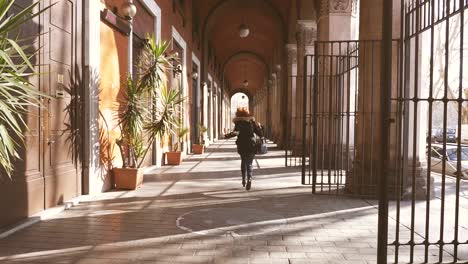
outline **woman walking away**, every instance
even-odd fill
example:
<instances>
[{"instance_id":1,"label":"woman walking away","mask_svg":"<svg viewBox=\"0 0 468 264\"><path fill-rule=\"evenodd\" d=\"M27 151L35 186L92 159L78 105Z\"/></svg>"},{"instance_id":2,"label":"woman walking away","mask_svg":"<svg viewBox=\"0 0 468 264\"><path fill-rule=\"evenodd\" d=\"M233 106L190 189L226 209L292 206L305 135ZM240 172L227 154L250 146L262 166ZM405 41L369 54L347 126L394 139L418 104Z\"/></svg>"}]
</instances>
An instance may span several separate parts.
<instances>
[{"instance_id":1,"label":"woman walking away","mask_svg":"<svg viewBox=\"0 0 468 264\"><path fill-rule=\"evenodd\" d=\"M235 124L234 131L225 135L225 138L229 138L237 136L236 144L237 146L237 150L240 155L241 159L242 185L247 188L245 189L250 191L253 172L253 160L255 156L256 150L256 141L255 134L262 138L263 136L261 129L255 122L254 118L250 114L248 108L238 108L236 113L236 117L232 120ZM247 184L246 181L246 173L247 175Z\"/></svg>"}]
</instances>

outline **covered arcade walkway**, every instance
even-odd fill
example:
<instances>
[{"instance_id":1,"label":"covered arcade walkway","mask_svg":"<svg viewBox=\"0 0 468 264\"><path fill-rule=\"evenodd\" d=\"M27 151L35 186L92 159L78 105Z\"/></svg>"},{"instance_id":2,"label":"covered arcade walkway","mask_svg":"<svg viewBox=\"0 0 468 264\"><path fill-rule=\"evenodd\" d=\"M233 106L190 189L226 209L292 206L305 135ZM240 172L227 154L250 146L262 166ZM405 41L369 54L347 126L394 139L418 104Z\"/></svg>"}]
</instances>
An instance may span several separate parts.
<instances>
[{"instance_id":1,"label":"covered arcade walkway","mask_svg":"<svg viewBox=\"0 0 468 264\"><path fill-rule=\"evenodd\" d=\"M300 185L300 167L285 168L283 152L270 143L270 153L256 156L253 187L251 191L247 191L241 186L239 167L240 162L233 139L215 142L204 155L191 156L180 166L159 168L146 173L144 186L135 191L113 191L85 198L77 205L0 240L0 263L71 263L75 264L92 263L204 263L282 263L329 263L352 264L376 263L378 210L376 201L333 195L312 195L310 186ZM401 201L400 242L410 238L411 214L411 201ZM453 236L454 189L447 189L446 196L445 237ZM423 238L424 222L425 202L418 202L415 207L416 221L416 242ZM441 175L434 174L435 195L430 202L435 210L432 219L436 219L440 200ZM462 181L461 215L468 216L468 181ZM410 253L409 247L399 246L399 263L407 263ZM439 247L430 247L428 260L436 262L439 255ZM431 238L439 237L439 222L435 220L431 222ZM416 246L417 257L413 260L420 264L424 260L423 247ZM395 219L390 217L389 239L395 239ZM460 238L468 237L468 223L460 223ZM468 259L468 248L460 246L458 254L460 259ZM453 254L452 248L444 246L444 256L450 258ZM395 251L389 248L389 262L393 262ZM390 216L395 214L395 201L390 206ZM452 184L453 179L448 178L446 184Z\"/></svg>"},{"instance_id":2,"label":"covered arcade walkway","mask_svg":"<svg viewBox=\"0 0 468 264\"><path fill-rule=\"evenodd\" d=\"M239 173L239 160L233 141L219 141L211 146L203 156L193 156L180 167L166 167L149 172L145 177L145 185L136 191L104 193L82 202L78 205L5 238L0 240L0 263L181 263L287 263L375 263L376 249L377 209L367 201L330 196L311 195L310 186L300 185L299 168L284 168L283 151L274 150L264 156L257 156L252 191L246 192L241 185Z\"/></svg>"}]
</instances>

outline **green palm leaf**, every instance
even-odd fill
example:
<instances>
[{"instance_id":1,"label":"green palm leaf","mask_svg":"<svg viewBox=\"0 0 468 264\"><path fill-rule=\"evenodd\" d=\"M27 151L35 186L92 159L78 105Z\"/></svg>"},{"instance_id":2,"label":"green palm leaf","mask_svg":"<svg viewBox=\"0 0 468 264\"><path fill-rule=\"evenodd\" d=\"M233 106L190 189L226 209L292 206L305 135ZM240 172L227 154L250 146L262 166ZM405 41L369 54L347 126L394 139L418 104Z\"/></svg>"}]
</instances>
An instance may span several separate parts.
<instances>
[{"instance_id":1,"label":"green palm leaf","mask_svg":"<svg viewBox=\"0 0 468 264\"><path fill-rule=\"evenodd\" d=\"M49 8L50 6L35 13L33 11L39 3L35 3L25 8L17 14L11 14L11 9L14 4L15 0L0 0L0 175L3 170L10 179L14 171L14 161L19 158L18 149L24 142L24 131L28 129L26 123L25 117L29 112L29 107L36 107L41 106L40 97L49 97L38 90L26 79L34 74L34 68L30 61L36 52L28 54L24 51L30 48L30 44L24 44L18 41L9 37L10 32L17 29Z\"/></svg>"}]
</instances>

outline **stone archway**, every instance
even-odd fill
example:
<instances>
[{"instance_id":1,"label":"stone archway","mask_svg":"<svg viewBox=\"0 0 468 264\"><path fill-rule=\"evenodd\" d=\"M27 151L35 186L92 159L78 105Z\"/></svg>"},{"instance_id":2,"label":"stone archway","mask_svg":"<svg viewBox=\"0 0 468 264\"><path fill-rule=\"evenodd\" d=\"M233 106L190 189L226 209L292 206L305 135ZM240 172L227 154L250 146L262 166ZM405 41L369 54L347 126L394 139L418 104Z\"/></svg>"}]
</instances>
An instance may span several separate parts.
<instances>
[{"instance_id":1,"label":"stone archway","mask_svg":"<svg viewBox=\"0 0 468 264\"><path fill-rule=\"evenodd\" d=\"M236 92L238 93L234 93L230 98L230 102L231 108L230 117L231 119L235 117L235 112L240 108L245 108L250 109L249 105L251 100L249 98L245 93L241 92Z\"/></svg>"},{"instance_id":2,"label":"stone archway","mask_svg":"<svg viewBox=\"0 0 468 264\"><path fill-rule=\"evenodd\" d=\"M231 101L232 99L232 97L236 94L241 93L245 94L248 98L248 104L249 110L252 114L253 112L254 107L253 103L254 101L254 97L250 90L247 89L242 87L238 87L240 88L236 88L229 91L228 94Z\"/></svg>"}]
</instances>

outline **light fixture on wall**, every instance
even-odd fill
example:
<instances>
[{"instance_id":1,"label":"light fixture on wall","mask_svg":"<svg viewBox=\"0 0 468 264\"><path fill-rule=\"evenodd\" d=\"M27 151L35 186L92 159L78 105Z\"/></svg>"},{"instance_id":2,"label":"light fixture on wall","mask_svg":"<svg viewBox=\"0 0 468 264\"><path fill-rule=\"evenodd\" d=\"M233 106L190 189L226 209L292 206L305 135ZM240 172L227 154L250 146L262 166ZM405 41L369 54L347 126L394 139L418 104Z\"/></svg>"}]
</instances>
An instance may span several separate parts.
<instances>
[{"instance_id":1,"label":"light fixture on wall","mask_svg":"<svg viewBox=\"0 0 468 264\"><path fill-rule=\"evenodd\" d=\"M245 79L242 84L244 87L247 87L249 84L248 80L246 79Z\"/></svg>"},{"instance_id":2,"label":"light fixture on wall","mask_svg":"<svg viewBox=\"0 0 468 264\"><path fill-rule=\"evenodd\" d=\"M129 24L129 28L128 47L128 73L131 79L133 75L132 73L133 71L133 18L136 14L137 10L136 6L133 4L132 0L128 0L130 1L124 3L121 7L121 11L123 16L128 20Z\"/></svg>"},{"instance_id":3,"label":"light fixture on wall","mask_svg":"<svg viewBox=\"0 0 468 264\"><path fill-rule=\"evenodd\" d=\"M193 80L197 80L198 78L198 73L197 72L193 72L191 75L191 76Z\"/></svg>"},{"instance_id":4,"label":"light fixture on wall","mask_svg":"<svg viewBox=\"0 0 468 264\"><path fill-rule=\"evenodd\" d=\"M238 29L239 29L239 36L242 38L244 38L248 36L250 32L249 28L244 24L241 24Z\"/></svg>"},{"instance_id":5,"label":"light fixture on wall","mask_svg":"<svg viewBox=\"0 0 468 264\"><path fill-rule=\"evenodd\" d=\"M174 74L177 75L182 73L182 66L181 64L177 64L173 69Z\"/></svg>"},{"instance_id":6,"label":"light fixture on wall","mask_svg":"<svg viewBox=\"0 0 468 264\"><path fill-rule=\"evenodd\" d=\"M276 72L280 72L281 70L281 65L280 64L276 64L275 67Z\"/></svg>"},{"instance_id":7,"label":"light fixture on wall","mask_svg":"<svg viewBox=\"0 0 468 264\"><path fill-rule=\"evenodd\" d=\"M121 10L122 14L127 20L131 20L136 15L137 9L135 5L133 4L132 0L131 0L127 2L126 1L123 5L122 3Z\"/></svg>"}]
</instances>

